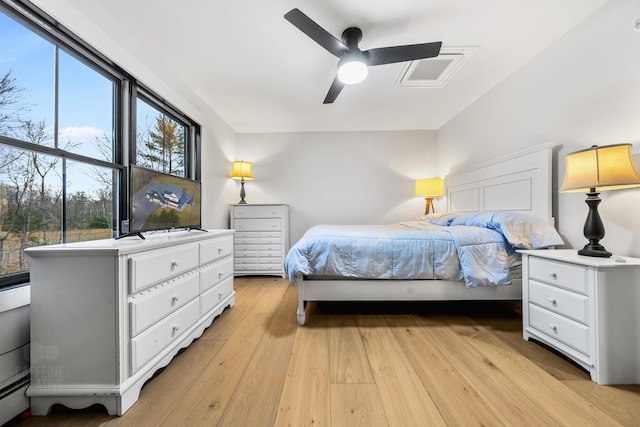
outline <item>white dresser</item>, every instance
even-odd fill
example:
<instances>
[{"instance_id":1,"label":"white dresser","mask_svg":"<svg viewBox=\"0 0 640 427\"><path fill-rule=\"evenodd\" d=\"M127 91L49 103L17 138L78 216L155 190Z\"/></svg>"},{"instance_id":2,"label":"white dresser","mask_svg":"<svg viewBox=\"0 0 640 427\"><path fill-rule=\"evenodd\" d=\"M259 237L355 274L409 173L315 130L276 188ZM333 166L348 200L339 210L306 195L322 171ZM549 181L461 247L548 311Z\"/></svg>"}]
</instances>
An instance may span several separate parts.
<instances>
[{"instance_id":1,"label":"white dresser","mask_svg":"<svg viewBox=\"0 0 640 427\"><path fill-rule=\"evenodd\" d=\"M111 415L122 415L136 402L143 384L160 368L166 366L177 353L198 337L225 308L234 305L233 272L233 230L210 230L204 231L183 231L147 235L145 240L133 237L38 247L25 250L31 258L31 384L27 390L33 415L47 415L52 404L59 403L71 408L83 408L96 403L104 405Z\"/></svg>"},{"instance_id":2,"label":"white dresser","mask_svg":"<svg viewBox=\"0 0 640 427\"><path fill-rule=\"evenodd\" d=\"M234 270L236 275L276 275L284 277L284 259L289 249L289 206L282 204L239 204L231 206L231 228L236 230L234 248L234 257L235 265Z\"/></svg>"},{"instance_id":3,"label":"white dresser","mask_svg":"<svg viewBox=\"0 0 640 427\"><path fill-rule=\"evenodd\" d=\"M533 338L546 344L561 352L589 371L593 381L602 384L640 384L640 303L640 259L624 257L601 258L581 256L574 250L549 250L529 251L523 250L523 288L523 337L527 340Z\"/></svg>"}]
</instances>

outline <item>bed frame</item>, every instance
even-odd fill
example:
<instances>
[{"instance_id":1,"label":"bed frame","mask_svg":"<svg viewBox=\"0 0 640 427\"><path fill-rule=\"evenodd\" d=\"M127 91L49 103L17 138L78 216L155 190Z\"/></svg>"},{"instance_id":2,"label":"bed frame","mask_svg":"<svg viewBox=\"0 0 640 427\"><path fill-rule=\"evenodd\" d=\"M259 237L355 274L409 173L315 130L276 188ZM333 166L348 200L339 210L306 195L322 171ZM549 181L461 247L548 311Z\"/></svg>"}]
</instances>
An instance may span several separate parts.
<instances>
[{"instance_id":1,"label":"bed frame","mask_svg":"<svg viewBox=\"0 0 640 427\"><path fill-rule=\"evenodd\" d=\"M446 178L448 212L465 213L498 210L516 211L553 224L552 209L552 158L554 144L548 143L482 163L454 168ZM298 289L297 322L303 326L306 320L305 309L307 301L431 301L454 300L518 300L522 298L521 279L514 279L512 285L469 288L462 282L439 280L399 280L319 279L299 278L296 282Z\"/></svg>"}]
</instances>

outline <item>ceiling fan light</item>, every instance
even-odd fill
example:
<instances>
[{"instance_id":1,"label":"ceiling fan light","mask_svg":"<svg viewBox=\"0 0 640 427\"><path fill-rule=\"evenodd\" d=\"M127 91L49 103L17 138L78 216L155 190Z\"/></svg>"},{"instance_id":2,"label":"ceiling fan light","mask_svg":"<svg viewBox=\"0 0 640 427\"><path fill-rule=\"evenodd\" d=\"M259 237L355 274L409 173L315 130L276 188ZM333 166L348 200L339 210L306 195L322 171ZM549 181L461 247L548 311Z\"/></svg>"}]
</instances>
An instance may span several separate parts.
<instances>
[{"instance_id":1,"label":"ceiling fan light","mask_svg":"<svg viewBox=\"0 0 640 427\"><path fill-rule=\"evenodd\" d=\"M356 60L352 60L341 63L338 68L338 78L345 84L356 84L361 82L367 77L368 73L368 68L366 64L360 61Z\"/></svg>"}]
</instances>

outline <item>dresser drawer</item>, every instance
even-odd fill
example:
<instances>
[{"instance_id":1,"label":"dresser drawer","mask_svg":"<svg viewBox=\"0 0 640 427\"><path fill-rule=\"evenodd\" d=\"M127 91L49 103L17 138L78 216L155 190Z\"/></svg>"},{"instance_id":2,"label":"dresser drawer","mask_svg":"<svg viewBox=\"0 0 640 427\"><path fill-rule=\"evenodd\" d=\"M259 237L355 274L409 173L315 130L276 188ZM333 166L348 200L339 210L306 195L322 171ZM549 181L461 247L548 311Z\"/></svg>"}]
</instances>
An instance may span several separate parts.
<instances>
[{"instance_id":1,"label":"dresser drawer","mask_svg":"<svg viewBox=\"0 0 640 427\"><path fill-rule=\"evenodd\" d=\"M233 251L233 242L234 244L233 236L226 236L218 238L212 240L200 243L200 263L204 264L226 256L230 256Z\"/></svg>"},{"instance_id":2,"label":"dresser drawer","mask_svg":"<svg viewBox=\"0 0 640 427\"><path fill-rule=\"evenodd\" d=\"M216 307L220 302L230 295L233 291L233 278L229 277L218 284L204 293L200 297L200 306L201 312L203 316L212 309Z\"/></svg>"},{"instance_id":3,"label":"dresser drawer","mask_svg":"<svg viewBox=\"0 0 640 427\"><path fill-rule=\"evenodd\" d=\"M538 258L529 257L529 278L533 279L578 292L588 295L587 280L587 270L585 267Z\"/></svg>"},{"instance_id":4,"label":"dresser drawer","mask_svg":"<svg viewBox=\"0 0 640 427\"><path fill-rule=\"evenodd\" d=\"M282 261L282 253L279 249L278 251L267 251L261 252L259 257L261 261L264 260L265 262L272 263L276 262L279 263Z\"/></svg>"},{"instance_id":5,"label":"dresser drawer","mask_svg":"<svg viewBox=\"0 0 640 427\"><path fill-rule=\"evenodd\" d=\"M135 293L149 286L163 281L197 267L199 263L199 247L198 243L192 243L175 247L157 250L138 255L134 255L129 258L130 288L130 293Z\"/></svg>"},{"instance_id":6,"label":"dresser drawer","mask_svg":"<svg viewBox=\"0 0 640 427\"><path fill-rule=\"evenodd\" d=\"M262 259L259 265L259 270L263 271L276 272L280 272L284 269L281 263L271 263L263 262Z\"/></svg>"},{"instance_id":7,"label":"dresser drawer","mask_svg":"<svg viewBox=\"0 0 640 427\"><path fill-rule=\"evenodd\" d=\"M243 232L237 231L234 235L236 239L236 240L240 238L257 238L260 236L261 232L257 231L249 231Z\"/></svg>"},{"instance_id":8,"label":"dresser drawer","mask_svg":"<svg viewBox=\"0 0 640 427\"><path fill-rule=\"evenodd\" d=\"M277 219L239 219L234 221L234 225L235 229L239 231L262 231L260 230L280 231L282 227L281 220Z\"/></svg>"},{"instance_id":9,"label":"dresser drawer","mask_svg":"<svg viewBox=\"0 0 640 427\"><path fill-rule=\"evenodd\" d=\"M211 264L201 269L200 274L200 292L203 292L227 278L233 276L233 259L230 258L223 261Z\"/></svg>"},{"instance_id":10,"label":"dresser drawer","mask_svg":"<svg viewBox=\"0 0 640 427\"><path fill-rule=\"evenodd\" d=\"M278 244L278 245L282 244L282 238L280 233L277 233L278 235L277 236L267 237L260 237L258 240L258 244L261 245L267 245ZM272 233L272 234L276 234L276 233Z\"/></svg>"},{"instance_id":11,"label":"dresser drawer","mask_svg":"<svg viewBox=\"0 0 640 427\"><path fill-rule=\"evenodd\" d=\"M161 318L183 306L200 294L199 285L200 281L198 272L194 271L175 278L163 284L150 289L132 298L130 303L131 315L131 336L133 337Z\"/></svg>"},{"instance_id":12,"label":"dresser drawer","mask_svg":"<svg viewBox=\"0 0 640 427\"><path fill-rule=\"evenodd\" d=\"M589 320L588 309L589 297L553 286L547 285L530 279L529 284L529 301L564 316L571 318L588 326L590 324Z\"/></svg>"},{"instance_id":13,"label":"dresser drawer","mask_svg":"<svg viewBox=\"0 0 640 427\"><path fill-rule=\"evenodd\" d=\"M282 206L244 206L240 207L236 206L233 209L234 218L282 218Z\"/></svg>"},{"instance_id":14,"label":"dresser drawer","mask_svg":"<svg viewBox=\"0 0 640 427\"><path fill-rule=\"evenodd\" d=\"M274 241L275 238L278 242L282 240L282 232L280 231L260 231L262 232L258 232L258 237L259 237L261 241Z\"/></svg>"},{"instance_id":15,"label":"dresser drawer","mask_svg":"<svg viewBox=\"0 0 640 427\"><path fill-rule=\"evenodd\" d=\"M254 263L240 263L236 262L235 266L235 270L238 271L257 271L259 266L256 258Z\"/></svg>"},{"instance_id":16,"label":"dresser drawer","mask_svg":"<svg viewBox=\"0 0 640 427\"><path fill-rule=\"evenodd\" d=\"M168 346L198 321L200 317L199 306L199 298L195 298L189 303L137 336L131 340L131 368L133 374L146 363Z\"/></svg>"},{"instance_id":17,"label":"dresser drawer","mask_svg":"<svg viewBox=\"0 0 640 427\"><path fill-rule=\"evenodd\" d=\"M252 245L258 245L259 241L258 237L240 237L235 239L235 247L238 248L239 246Z\"/></svg>"},{"instance_id":18,"label":"dresser drawer","mask_svg":"<svg viewBox=\"0 0 640 427\"><path fill-rule=\"evenodd\" d=\"M279 256L282 251L282 245L278 244L260 244L262 245L258 245L258 250L260 251L261 255L266 253L273 254L275 253ZM270 256L272 255L267 255Z\"/></svg>"},{"instance_id":19,"label":"dresser drawer","mask_svg":"<svg viewBox=\"0 0 640 427\"><path fill-rule=\"evenodd\" d=\"M589 354L589 327L539 307L530 303L529 308L530 325L551 338L570 346L588 356Z\"/></svg>"},{"instance_id":20,"label":"dresser drawer","mask_svg":"<svg viewBox=\"0 0 640 427\"><path fill-rule=\"evenodd\" d=\"M245 246L236 249L234 253L236 260L244 258L258 258L259 254L257 246L253 247L253 248Z\"/></svg>"}]
</instances>

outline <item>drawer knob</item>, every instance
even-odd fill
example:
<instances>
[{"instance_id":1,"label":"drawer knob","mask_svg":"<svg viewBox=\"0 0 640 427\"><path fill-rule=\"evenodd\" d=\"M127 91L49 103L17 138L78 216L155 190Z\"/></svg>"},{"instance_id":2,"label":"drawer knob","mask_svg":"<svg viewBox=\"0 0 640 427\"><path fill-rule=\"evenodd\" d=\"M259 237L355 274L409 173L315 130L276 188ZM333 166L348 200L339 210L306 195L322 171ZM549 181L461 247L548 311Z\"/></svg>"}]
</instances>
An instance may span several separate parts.
<instances>
[{"instance_id":1,"label":"drawer knob","mask_svg":"<svg viewBox=\"0 0 640 427\"><path fill-rule=\"evenodd\" d=\"M554 324L550 324L549 326L551 330L555 333L557 333L557 329L558 329L556 325Z\"/></svg>"},{"instance_id":2,"label":"drawer knob","mask_svg":"<svg viewBox=\"0 0 640 427\"><path fill-rule=\"evenodd\" d=\"M179 330L180 328L180 324L174 324L172 328L174 332Z\"/></svg>"},{"instance_id":3,"label":"drawer knob","mask_svg":"<svg viewBox=\"0 0 640 427\"><path fill-rule=\"evenodd\" d=\"M218 248L218 254L220 254L224 251L223 250L222 248Z\"/></svg>"},{"instance_id":4,"label":"drawer knob","mask_svg":"<svg viewBox=\"0 0 640 427\"><path fill-rule=\"evenodd\" d=\"M557 278L557 274L554 272L550 272L549 275L552 279L556 280Z\"/></svg>"},{"instance_id":5,"label":"drawer knob","mask_svg":"<svg viewBox=\"0 0 640 427\"><path fill-rule=\"evenodd\" d=\"M175 303L176 302L180 300L180 298L179 294L177 294L173 296L172 299Z\"/></svg>"},{"instance_id":6,"label":"drawer knob","mask_svg":"<svg viewBox=\"0 0 640 427\"><path fill-rule=\"evenodd\" d=\"M219 272L218 275L220 280L223 276L225 274L223 272Z\"/></svg>"},{"instance_id":7,"label":"drawer knob","mask_svg":"<svg viewBox=\"0 0 640 427\"><path fill-rule=\"evenodd\" d=\"M551 297L548 299L549 301L553 306L557 306L557 300L555 298L551 298Z\"/></svg>"},{"instance_id":8,"label":"drawer knob","mask_svg":"<svg viewBox=\"0 0 640 427\"><path fill-rule=\"evenodd\" d=\"M171 266L171 268L172 270L176 268L179 264L177 261L172 261Z\"/></svg>"},{"instance_id":9,"label":"drawer knob","mask_svg":"<svg viewBox=\"0 0 640 427\"><path fill-rule=\"evenodd\" d=\"M219 299L222 299L224 295L224 293L223 292L219 292Z\"/></svg>"}]
</instances>

